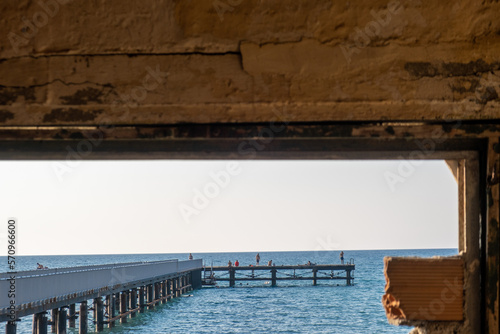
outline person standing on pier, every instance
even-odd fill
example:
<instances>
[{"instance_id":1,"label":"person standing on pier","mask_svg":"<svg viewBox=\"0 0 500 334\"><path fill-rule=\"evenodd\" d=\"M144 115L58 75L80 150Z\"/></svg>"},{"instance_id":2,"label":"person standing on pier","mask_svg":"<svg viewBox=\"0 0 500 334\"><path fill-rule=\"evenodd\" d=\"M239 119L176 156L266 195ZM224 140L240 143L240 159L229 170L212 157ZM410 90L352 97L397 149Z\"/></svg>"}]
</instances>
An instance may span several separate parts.
<instances>
[{"instance_id":1,"label":"person standing on pier","mask_svg":"<svg viewBox=\"0 0 500 334\"><path fill-rule=\"evenodd\" d=\"M345 252L341 251L340 256L341 264L344 264L344 253Z\"/></svg>"},{"instance_id":2,"label":"person standing on pier","mask_svg":"<svg viewBox=\"0 0 500 334\"><path fill-rule=\"evenodd\" d=\"M256 258L256 265L258 266L260 261L260 257L259 253L257 253Z\"/></svg>"}]
</instances>

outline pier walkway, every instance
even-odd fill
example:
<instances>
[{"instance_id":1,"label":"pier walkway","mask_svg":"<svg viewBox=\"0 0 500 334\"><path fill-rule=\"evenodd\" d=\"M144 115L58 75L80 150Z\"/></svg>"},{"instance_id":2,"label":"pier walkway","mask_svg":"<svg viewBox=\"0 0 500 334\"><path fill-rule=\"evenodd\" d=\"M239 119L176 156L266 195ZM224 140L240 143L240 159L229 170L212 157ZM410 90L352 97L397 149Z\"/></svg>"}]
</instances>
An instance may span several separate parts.
<instances>
[{"instance_id":1,"label":"pier walkway","mask_svg":"<svg viewBox=\"0 0 500 334\"><path fill-rule=\"evenodd\" d=\"M308 280L312 281L313 285L316 285L318 280L345 280L346 285L352 285L354 279L352 272L355 268L354 261L350 263L338 265L334 264L326 264L318 265L314 264L308 265L290 265L268 266L264 265L260 266L220 266L204 267L204 276L203 281L207 284L214 281L228 281L230 287L234 287L236 281L256 281L261 280L271 282L271 286L277 286L277 281L284 280ZM214 272L224 272L224 275L218 275ZM309 272L312 276L307 276Z\"/></svg>"},{"instance_id":2,"label":"pier walkway","mask_svg":"<svg viewBox=\"0 0 500 334\"><path fill-rule=\"evenodd\" d=\"M6 334L16 334L17 323L22 317L33 315L32 334L46 334L48 325L52 325L52 333L65 334L67 326L76 328L76 319L79 319L79 333L84 334L88 332L88 309L92 310L95 331L100 332L105 326L114 327L117 322L126 323L128 317L134 317L137 312L143 312L159 303L163 303L188 291L201 287L202 260L192 260L186 261L169 260L165 261L126 263L108 265L100 265L4 273L0 274L0 322L7 321ZM93 300L93 306L89 308L87 302ZM47 311L51 311L50 321L47 316ZM77 312L76 304L80 304Z\"/></svg>"}]
</instances>

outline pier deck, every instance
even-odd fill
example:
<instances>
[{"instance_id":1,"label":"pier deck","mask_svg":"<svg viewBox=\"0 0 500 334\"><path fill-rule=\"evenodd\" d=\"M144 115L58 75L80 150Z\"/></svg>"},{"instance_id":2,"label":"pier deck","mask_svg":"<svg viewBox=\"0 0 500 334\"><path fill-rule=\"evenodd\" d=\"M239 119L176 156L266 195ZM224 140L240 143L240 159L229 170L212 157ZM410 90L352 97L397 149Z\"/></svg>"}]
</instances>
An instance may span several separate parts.
<instances>
[{"instance_id":1,"label":"pier deck","mask_svg":"<svg viewBox=\"0 0 500 334\"><path fill-rule=\"evenodd\" d=\"M7 321L6 334L16 334L17 321L24 317L33 314L33 334L46 334L48 325L52 325L52 332L66 333L66 326L75 327L77 318L79 318L79 333L84 334L88 332L88 301L92 299L95 331L100 332L105 326L114 327L116 322L126 323L128 317L134 317L137 312L142 312L190 290L201 287L202 260L179 261L175 260L129 263L13 272L0 274L0 291L5 293L0 298L0 321ZM50 322L47 318L46 311L51 311ZM76 303L80 304L79 312L76 311ZM7 299L7 291L14 291Z\"/></svg>"},{"instance_id":2,"label":"pier deck","mask_svg":"<svg viewBox=\"0 0 500 334\"><path fill-rule=\"evenodd\" d=\"M211 276L217 281L228 281L231 287L235 286L235 282L240 281L270 281L273 287L277 285L277 281L284 280L311 280L315 286L318 280L345 280L347 285L352 285L354 278L351 272L356 269L354 263L346 264L323 264L301 265L243 266L220 266L204 267L204 282L208 282ZM264 276L254 273L257 271L264 271L270 272L271 276ZM215 272L225 272L226 275L216 275ZM305 276L309 271L313 276ZM329 270L329 274L324 272Z\"/></svg>"}]
</instances>

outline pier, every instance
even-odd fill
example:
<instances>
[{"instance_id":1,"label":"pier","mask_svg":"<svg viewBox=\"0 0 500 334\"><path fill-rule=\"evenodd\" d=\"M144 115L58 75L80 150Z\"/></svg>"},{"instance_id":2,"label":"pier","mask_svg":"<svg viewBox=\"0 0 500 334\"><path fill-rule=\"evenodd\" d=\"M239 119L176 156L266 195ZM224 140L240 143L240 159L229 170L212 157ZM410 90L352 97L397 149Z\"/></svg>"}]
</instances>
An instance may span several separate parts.
<instances>
[{"instance_id":1,"label":"pier","mask_svg":"<svg viewBox=\"0 0 500 334\"><path fill-rule=\"evenodd\" d=\"M319 280L344 280L347 286L352 285L354 278L351 272L355 270L354 261L345 264L324 264L320 265L314 264L308 265L250 266L220 266L204 267L204 283L223 281L229 282L229 287L234 287L237 281L267 281L271 282L271 286L277 286L277 281L304 280L310 280L315 287ZM222 272L225 274L217 276L215 272Z\"/></svg>"},{"instance_id":2,"label":"pier","mask_svg":"<svg viewBox=\"0 0 500 334\"><path fill-rule=\"evenodd\" d=\"M0 291L4 292L0 299L0 322L6 322L6 334L15 334L17 330L17 323L22 317L33 316L32 334L47 334L49 325L52 333L65 334L68 327L75 328L78 320L80 334L88 333L88 311L92 311L93 321L96 332L102 332L105 326L112 328L119 323L126 323L128 318L135 317L137 313L143 312L193 289L201 288L202 279L202 260L192 260L186 261L168 260L166 261L142 262L37 270L0 274ZM50 310L50 319L47 315Z\"/></svg>"}]
</instances>

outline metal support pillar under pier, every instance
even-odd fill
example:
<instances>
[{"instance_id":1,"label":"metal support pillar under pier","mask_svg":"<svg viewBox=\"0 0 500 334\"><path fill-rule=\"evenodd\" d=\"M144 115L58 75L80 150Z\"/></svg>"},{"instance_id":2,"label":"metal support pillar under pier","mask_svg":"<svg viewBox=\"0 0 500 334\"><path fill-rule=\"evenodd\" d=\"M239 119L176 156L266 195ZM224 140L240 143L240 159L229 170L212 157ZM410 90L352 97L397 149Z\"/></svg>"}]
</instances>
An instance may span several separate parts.
<instances>
[{"instance_id":1,"label":"metal support pillar under pier","mask_svg":"<svg viewBox=\"0 0 500 334\"><path fill-rule=\"evenodd\" d=\"M87 334L88 330L88 308L87 301L84 301L80 303L79 322L79 334Z\"/></svg>"},{"instance_id":2,"label":"metal support pillar under pier","mask_svg":"<svg viewBox=\"0 0 500 334\"><path fill-rule=\"evenodd\" d=\"M171 289L172 285L172 281L170 280L166 280L167 296L168 296L167 300L168 300L172 299L171 294L172 293Z\"/></svg>"},{"instance_id":3,"label":"metal support pillar under pier","mask_svg":"<svg viewBox=\"0 0 500 334\"><path fill-rule=\"evenodd\" d=\"M313 269L313 286L316 286L317 284L317 270Z\"/></svg>"}]
</instances>

